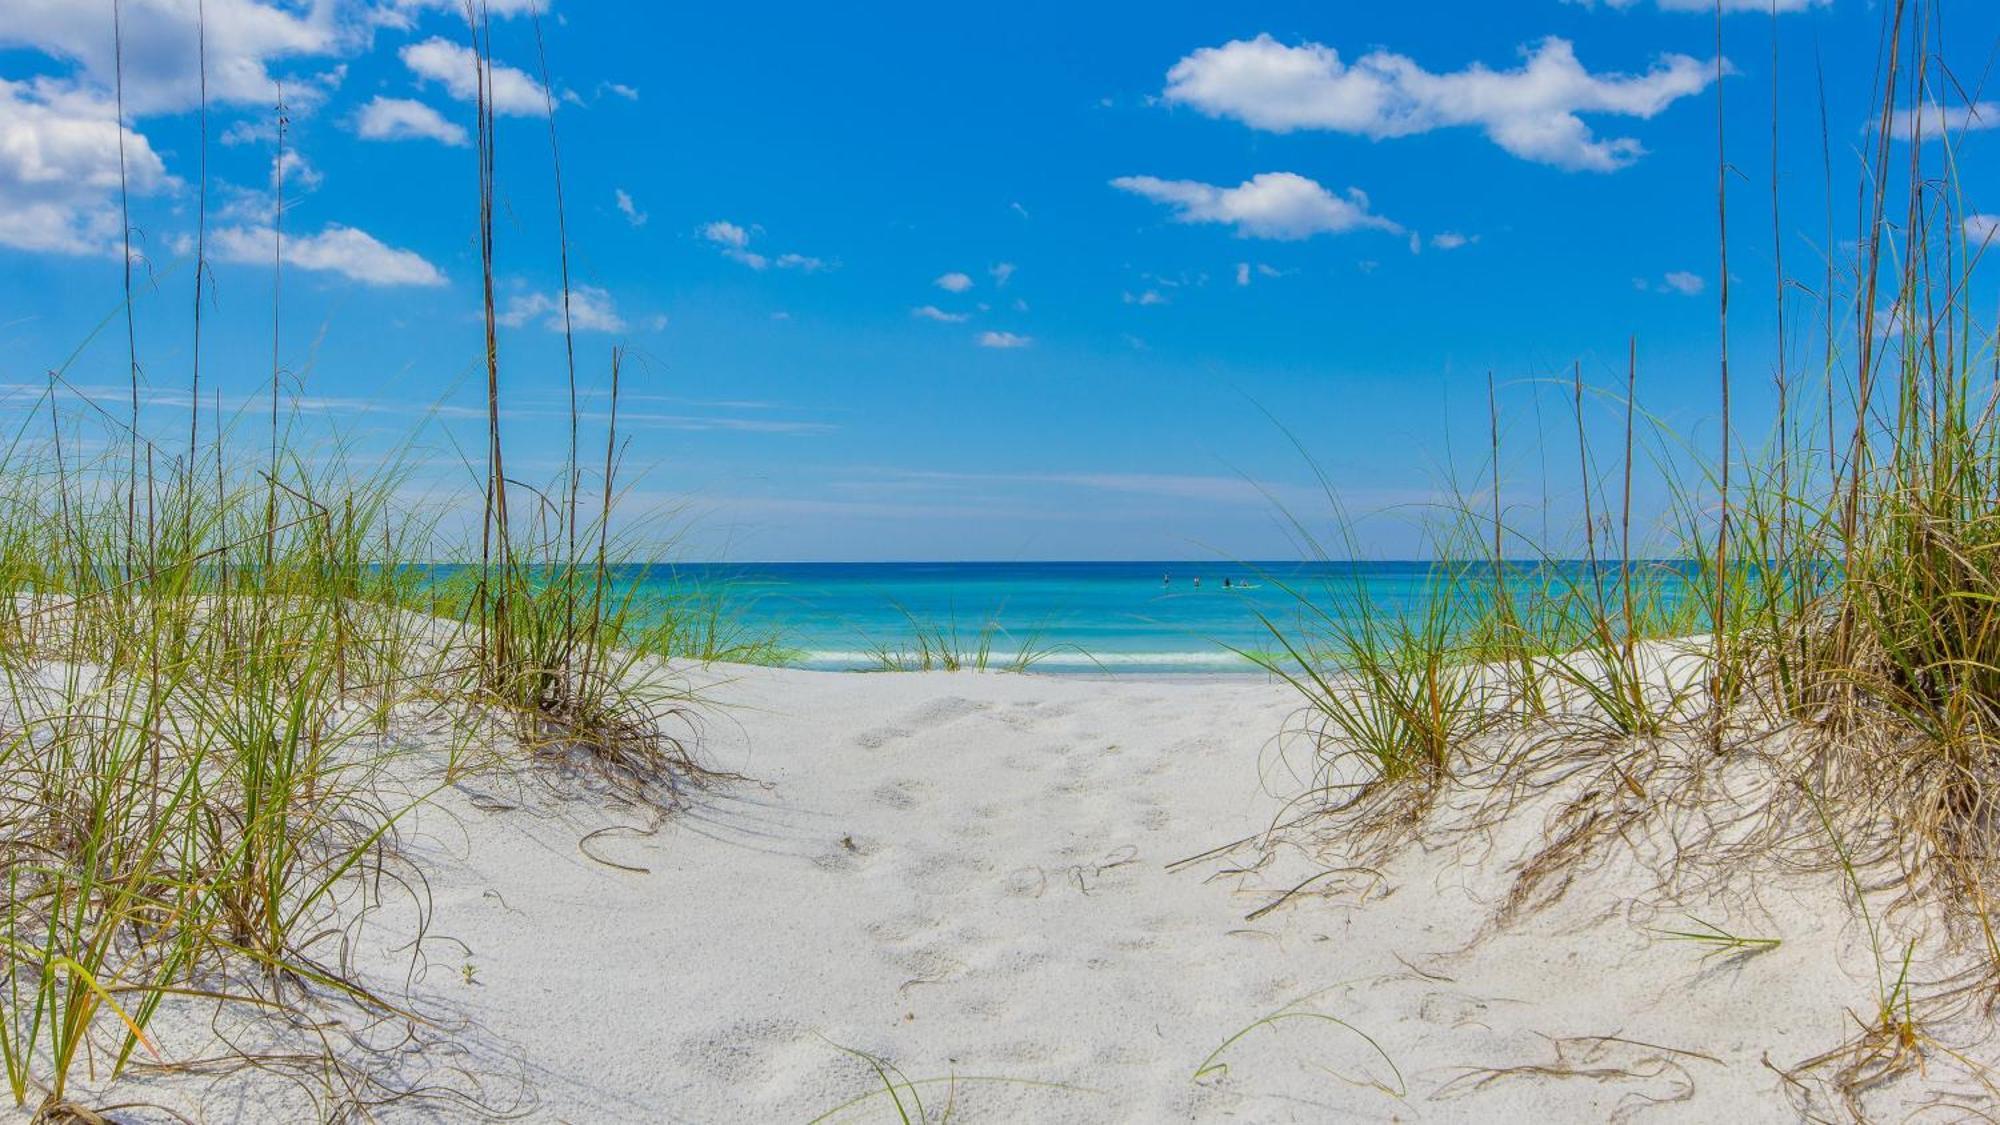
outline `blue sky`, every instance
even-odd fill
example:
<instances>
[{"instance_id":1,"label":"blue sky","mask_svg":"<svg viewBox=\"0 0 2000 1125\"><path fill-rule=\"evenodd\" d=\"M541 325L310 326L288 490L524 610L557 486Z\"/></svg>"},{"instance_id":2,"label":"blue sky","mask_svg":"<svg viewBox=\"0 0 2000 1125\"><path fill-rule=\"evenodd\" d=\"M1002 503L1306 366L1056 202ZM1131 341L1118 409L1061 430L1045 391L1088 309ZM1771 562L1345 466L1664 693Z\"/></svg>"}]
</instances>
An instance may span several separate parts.
<instances>
[{"instance_id":1,"label":"blue sky","mask_svg":"<svg viewBox=\"0 0 2000 1125\"><path fill-rule=\"evenodd\" d=\"M1592 382L1621 384L1627 336L1639 337L1642 400L1698 440L1713 439L1717 317L1715 18L1691 0L1405 4L595 5L557 1L540 18L563 159L581 377L599 395L613 344L629 348L623 410L634 504L674 513L687 553L748 559L1273 557L1291 550L1272 498L1317 517L1308 466L1267 414L1281 417L1358 513L1424 501L1451 465L1470 475L1484 458L1486 371L1501 381L1513 482L1539 498L1536 398L1552 436L1564 421L1552 378L1577 361ZM310 424L377 448L414 433L423 473L460 481L481 401L474 159L464 19L445 0L207 0L210 116L204 378L230 405L253 400L270 380L274 103L287 101L281 364ZM0 382L32 387L77 351L68 380L123 395L124 326L92 336L121 294L110 1L0 0ZM1883 11L1859 0L1746 0L1723 22L1739 424L1753 431L1769 418L1776 247L1790 274L1818 289L1827 233L1816 64L1824 69L1838 241L1854 237L1853 201ZM137 330L151 428L184 429L201 145L192 0L125 0L125 152L140 284ZM549 328L559 278L547 119L533 22L517 2L496 6L499 297L509 445L524 476L547 478L564 450L562 336ZM1903 100L1956 129L1967 210L1979 211L2000 111L1979 96L2000 10L1947 1L1938 43L1956 78ZM1392 556L1417 550L1409 519L1364 520L1363 548ZM1775 42L1781 229L1773 240L1771 143Z\"/></svg>"}]
</instances>

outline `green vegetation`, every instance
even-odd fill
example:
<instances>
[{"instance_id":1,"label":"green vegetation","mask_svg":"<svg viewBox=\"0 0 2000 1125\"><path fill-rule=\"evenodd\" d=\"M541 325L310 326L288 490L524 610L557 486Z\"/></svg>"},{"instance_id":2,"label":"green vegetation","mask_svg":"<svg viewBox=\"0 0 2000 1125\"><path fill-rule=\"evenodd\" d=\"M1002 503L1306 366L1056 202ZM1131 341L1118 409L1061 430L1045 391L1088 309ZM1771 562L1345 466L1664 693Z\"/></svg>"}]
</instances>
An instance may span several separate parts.
<instances>
[{"instance_id":1,"label":"green vegetation","mask_svg":"<svg viewBox=\"0 0 2000 1125\"><path fill-rule=\"evenodd\" d=\"M123 302L132 409L122 416L71 385L66 365L0 436L0 856L0 1058L13 1101L45 1121L102 1121L93 1105L129 1071L251 1067L283 1075L322 1119L347 1119L413 1097L477 1113L491 1107L447 1082L409 1090L352 1028L399 1024L414 1043L436 1033L421 1016L364 984L348 961L353 926L392 898L428 917L423 876L399 850L399 825L432 794L475 768L530 769L545 761L589 764L621 800L664 812L705 775L682 743L693 702L653 658L771 659L776 640L746 633L715 598L685 593L644 600L609 578L617 555L619 353L610 355L610 421L596 466L578 445L576 371L571 348L569 455L553 479L532 487L507 472L493 302L491 108L482 95L479 110L488 433L467 520L468 496L420 497L408 482L409 446L365 457L334 435L308 441L274 355L267 408L201 411L201 314L208 269L197 239L190 423L171 436L142 426L131 270ZM263 1016L246 1042L225 1035L196 1060L165 1055L155 1029L164 1017L195 1028ZM417 757L391 733L397 715L447 728L451 752ZM473 22L483 78L490 79L481 21Z\"/></svg>"},{"instance_id":2,"label":"green vegetation","mask_svg":"<svg viewBox=\"0 0 2000 1125\"><path fill-rule=\"evenodd\" d=\"M1579 369L1528 382L1535 395L1556 386L1573 411L1576 474L1544 482L1581 499L1581 517L1567 535L1528 534L1509 507L1501 390L1493 391L1490 461L1427 520L1438 557L1430 603L1409 614L1387 611L1358 590L1329 593L1344 614L1320 614L1302 594L1297 620L1267 621L1283 657L1265 662L1302 693L1320 766L1322 807L1361 826L1416 823L1462 780L1467 800L1506 816L1528 795L1562 791L1540 848L1523 860L1501 916L1560 898L1586 859L1657 829L1675 843L1665 884L1774 857L1846 874L1877 955L1881 1012L1847 1050L1835 1085L1850 1095L1923 1060L1925 1013L1970 1008L2000 968L1993 904L2000 877L2000 375L1994 327L1972 308L1973 276L1991 233L1969 219L1956 188L1953 137L1890 146L1899 108L1948 80L1928 51L1932 6L1896 4L1886 14L1878 116L1861 147L1861 225L1848 262L1827 258L1818 277L1785 273L1786 219L1770 187L1779 279L1775 294L1777 413L1767 439L1754 446L1731 426L1727 233L1720 289L1723 349L1715 373L1722 425L1698 445L1637 407L1646 372L1634 343L1618 393L1588 393ZM1891 888L1889 910L1920 909L1946 918L1950 937L1935 952L1971 965L1945 983L1912 972L1915 946L1892 940L1862 897L1862 885ZM1666 936L1744 951L1776 944L1704 926ZM1665 501L1651 517L1635 513L1635 478ZM1753 800L1725 787L1730 772L1767 779ZM1735 184L1723 163L1718 184L1725 233ZM1678 817L1728 792L1727 813ZM1833 247L1835 187L1828 178L1825 246ZM1599 463L1612 424L1620 449Z\"/></svg>"},{"instance_id":3,"label":"green vegetation","mask_svg":"<svg viewBox=\"0 0 2000 1125\"><path fill-rule=\"evenodd\" d=\"M900 641L888 642L871 640L863 642L874 671L1025 672L1063 647L1047 643L1040 628L1016 636L1001 626L997 612L983 619L976 633L963 633L955 615L941 621L920 618L907 609L900 609L909 625L909 634ZM995 649L1004 642L1012 651Z\"/></svg>"}]
</instances>

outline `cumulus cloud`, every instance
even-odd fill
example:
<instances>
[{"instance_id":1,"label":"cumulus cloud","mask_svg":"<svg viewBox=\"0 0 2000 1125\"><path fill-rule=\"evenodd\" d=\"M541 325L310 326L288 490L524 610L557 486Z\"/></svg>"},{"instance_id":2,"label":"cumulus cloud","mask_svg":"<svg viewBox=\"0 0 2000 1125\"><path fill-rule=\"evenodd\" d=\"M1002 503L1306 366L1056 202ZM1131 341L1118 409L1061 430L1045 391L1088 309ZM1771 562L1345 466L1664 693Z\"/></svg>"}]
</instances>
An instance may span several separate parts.
<instances>
[{"instance_id":1,"label":"cumulus cloud","mask_svg":"<svg viewBox=\"0 0 2000 1125\"><path fill-rule=\"evenodd\" d=\"M939 288L951 293L962 293L971 289L975 285L972 279L968 274L961 272L949 272L935 279L933 283Z\"/></svg>"},{"instance_id":2,"label":"cumulus cloud","mask_svg":"<svg viewBox=\"0 0 2000 1125\"><path fill-rule=\"evenodd\" d=\"M580 284L570 290L569 325L577 331L620 333L627 330L628 324L617 311L611 295L605 289ZM508 327L519 327L537 318L548 331L561 332L566 328L561 294L534 292L512 296L505 311L495 319ZM655 317L655 328L664 327L664 318Z\"/></svg>"},{"instance_id":3,"label":"cumulus cloud","mask_svg":"<svg viewBox=\"0 0 2000 1125\"><path fill-rule=\"evenodd\" d=\"M976 341L979 347L998 349L1012 349L1025 348L1033 342L1031 337L1004 331L985 331L977 337Z\"/></svg>"},{"instance_id":4,"label":"cumulus cloud","mask_svg":"<svg viewBox=\"0 0 2000 1125\"><path fill-rule=\"evenodd\" d=\"M1433 248L1446 251L1458 249L1479 242L1479 235L1467 235L1454 231L1444 231L1431 237L1430 244Z\"/></svg>"},{"instance_id":5,"label":"cumulus cloud","mask_svg":"<svg viewBox=\"0 0 2000 1125\"><path fill-rule=\"evenodd\" d=\"M638 210L631 196L624 189L620 188L614 190L615 202L618 210L633 227L643 226L649 217L646 213Z\"/></svg>"},{"instance_id":6,"label":"cumulus cloud","mask_svg":"<svg viewBox=\"0 0 2000 1125\"><path fill-rule=\"evenodd\" d=\"M968 314L947 312L933 305L926 305L911 309L912 316L944 323L962 323L969 319Z\"/></svg>"},{"instance_id":7,"label":"cumulus cloud","mask_svg":"<svg viewBox=\"0 0 2000 1125\"><path fill-rule=\"evenodd\" d=\"M323 180L322 174L297 150L287 149L274 159L271 178L274 185L281 179L309 191L317 188Z\"/></svg>"},{"instance_id":8,"label":"cumulus cloud","mask_svg":"<svg viewBox=\"0 0 2000 1125\"><path fill-rule=\"evenodd\" d=\"M1176 220L1185 223L1219 223L1234 226L1238 237L1295 240L1322 234L1369 228L1400 233L1401 226L1371 212L1367 195L1351 187L1344 196L1336 196L1313 180L1290 172L1261 173L1240 185L1228 188L1187 180L1166 180L1150 176L1125 176L1110 181L1112 186L1174 207Z\"/></svg>"},{"instance_id":9,"label":"cumulus cloud","mask_svg":"<svg viewBox=\"0 0 2000 1125\"><path fill-rule=\"evenodd\" d=\"M118 124L110 101L47 80L19 83L0 79L0 244L33 251L79 254L119 253L122 240L117 195L120 179L118 150L121 134L125 145L126 180L132 195L147 195L169 190L177 184L145 137Z\"/></svg>"},{"instance_id":10,"label":"cumulus cloud","mask_svg":"<svg viewBox=\"0 0 2000 1125\"><path fill-rule=\"evenodd\" d=\"M337 67L311 74L283 75L273 69L274 64L343 52L364 42L366 33L352 10L332 3L267 3L260 0L204 0L208 95L212 103L266 106L274 103L282 77L287 100L294 110L309 108L341 77ZM123 0L119 7L125 106L134 117L184 110L199 102L196 0ZM0 21L0 46L24 46L76 64L84 84L109 91L120 68L114 53L113 5L75 0L7 0Z\"/></svg>"},{"instance_id":11,"label":"cumulus cloud","mask_svg":"<svg viewBox=\"0 0 2000 1125\"><path fill-rule=\"evenodd\" d=\"M1927 140L1974 131L2000 127L2000 102L1978 101L1958 106L1947 106L1934 102L1897 110L1890 119L1890 133L1893 138L1907 141L1917 137Z\"/></svg>"},{"instance_id":12,"label":"cumulus cloud","mask_svg":"<svg viewBox=\"0 0 2000 1125\"><path fill-rule=\"evenodd\" d=\"M415 252L387 246L363 230L333 223L312 235L285 234L282 245L285 267L334 273L365 284L379 286L437 286L445 284L445 277L436 267ZM208 255L214 260L267 266L272 260L274 233L270 226L241 225L215 229L208 234Z\"/></svg>"},{"instance_id":13,"label":"cumulus cloud","mask_svg":"<svg viewBox=\"0 0 2000 1125\"><path fill-rule=\"evenodd\" d=\"M834 265L821 258L788 251L774 257L749 249L754 229L760 233L762 228L748 228L726 220L718 220L705 224L700 230L701 237L715 245L724 256L759 271L772 267L810 273L831 269Z\"/></svg>"},{"instance_id":14,"label":"cumulus cloud","mask_svg":"<svg viewBox=\"0 0 2000 1125\"><path fill-rule=\"evenodd\" d=\"M476 100L478 90L477 57L471 47L435 36L421 42L404 46L398 54L408 68L420 78L437 82L453 97L469 102ZM492 63L488 96L495 115L533 116L545 113L548 107L547 95L539 83L518 68Z\"/></svg>"},{"instance_id":15,"label":"cumulus cloud","mask_svg":"<svg viewBox=\"0 0 2000 1125\"><path fill-rule=\"evenodd\" d=\"M430 139L449 146L465 146L468 142L468 132L460 125L447 120L434 108L414 100L376 96L358 110L355 117L355 131L360 138L372 140Z\"/></svg>"},{"instance_id":16,"label":"cumulus cloud","mask_svg":"<svg viewBox=\"0 0 2000 1125\"><path fill-rule=\"evenodd\" d=\"M1000 262L989 268L988 272L997 286L1005 286L1016 270L1015 264L1011 262Z\"/></svg>"},{"instance_id":17,"label":"cumulus cloud","mask_svg":"<svg viewBox=\"0 0 2000 1125\"><path fill-rule=\"evenodd\" d=\"M1327 130L1381 139L1408 136L1454 126L1476 126L1505 151L1522 158L1570 170L1609 171L1628 166L1646 151L1636 138L1599 139L1579 114L1599 114L1651 118L1679 99L1702 91L1713 79L1714 65L1685 55L1665 54L1644 74L1590 73L1580 64L1569 41L1552 37L1526 49L1522 67L1498 72L1478 63L1456 72L1432 73L1407 56L1377 49L1347 64L1334 49L1315 42L1290 47L1267 35L1195 51L1169 69L1165 100L1270 131Z\"/></svg>"}]
</instances>

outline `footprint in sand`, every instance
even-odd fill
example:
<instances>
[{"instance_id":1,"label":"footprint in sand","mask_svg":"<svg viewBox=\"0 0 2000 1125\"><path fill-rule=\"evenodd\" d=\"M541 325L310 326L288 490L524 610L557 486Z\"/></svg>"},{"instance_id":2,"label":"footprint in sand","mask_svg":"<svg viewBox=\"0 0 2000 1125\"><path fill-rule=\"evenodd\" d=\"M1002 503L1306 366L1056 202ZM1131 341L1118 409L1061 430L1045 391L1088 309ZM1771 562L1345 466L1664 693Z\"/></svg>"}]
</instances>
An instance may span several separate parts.
<instances>
[{"instance_id":1,"label":"footprint in sand","mask_svg":"<svg viewBox=\"0 0 2000 1125\"><path fill-rule=\"evenodd\" d=\"M897 810L905 810L913 808L919 804L926 786L920 782L912 780L899 780L885 783L874 790L871 797L878 803Z\"/></svg>"},{"instance_id":2,"label":"footprint in sand","mask_svg":"<svg viewBox=\"0 0 2000 1125\"><path fill-rule=\"evenodd\" d=\"M881 749L891 743L912 737L912 731L899 727L882 727L861 732L854 737L854 743L861 748L871 750Z\"/></svg>"},{"instance_id":3,"label":"footprint in sand","mask_svg":"<svg viewBox=\"0 0 2000 1125\"><path fill-rule=\"evenodd\" d=\"M991 705L958 697L947 697L928 702L917 707L908 713L910 725L920 729L941 725L974 715L989 709Z\"/></svg>"}]
</instances>

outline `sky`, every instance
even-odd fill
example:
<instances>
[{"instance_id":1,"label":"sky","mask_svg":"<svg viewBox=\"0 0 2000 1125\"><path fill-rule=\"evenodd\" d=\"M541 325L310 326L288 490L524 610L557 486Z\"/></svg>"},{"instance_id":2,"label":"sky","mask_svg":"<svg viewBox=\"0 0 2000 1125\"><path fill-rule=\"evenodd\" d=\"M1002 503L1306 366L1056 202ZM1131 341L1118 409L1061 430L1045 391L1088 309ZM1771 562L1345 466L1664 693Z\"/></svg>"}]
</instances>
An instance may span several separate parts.
<instances>
[{"instance_id":1,"label":"sky","mask_svg":"<svg viewBox=\"0 0 2000 1125\"><path fill-rule=\"evenodd\" d=\"M1795 332L1814 338L1827 248L1848 256L1885 10L1858 0L1730 0L1721 22L1703 0L1437 0L1431 3L600 4L495 0L496 294L509 465L534 482L558 473L569 441L554 126L586 447L602 448L611 349L625 348L619 409L628 506L686 557L741 560L1279 558L1297 553L1287 512L1315 526L1332 510L1314 475L1323 471L1365 554L1420 554L1423 506L1485 473L1490 372L1505 430L1501 487L1532 515L1564 505L1566 378L1619 388L1635 340L1640 401L1694 444L1716 440L1719 339L1718 125L1726 148L1735 424L1752 434L1770 418L1781 254ZM121 0L46 0L0 0L0 408L31 401L54 369L85 395L125 396L120 147L134 266L136 347L150 432L184 433L198 298L203 399L221 393L224 423L268 394L274 356L299 424L373 451L402 447L415 475L446 491L471 487L484 402L471 53L463 8L450 0L205 0L206 141L196 0ZM1943 0L1929 38L1945 65L1930 84L1898 94L1897 131L1952 135L1968 236L1993 231L2000 95L1981 96L2000 28L1994 5ZM273 326L273 243L283 246Z\"/></svg>"}]
</instances>

